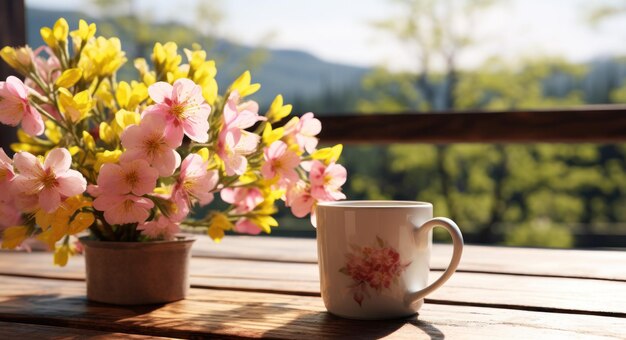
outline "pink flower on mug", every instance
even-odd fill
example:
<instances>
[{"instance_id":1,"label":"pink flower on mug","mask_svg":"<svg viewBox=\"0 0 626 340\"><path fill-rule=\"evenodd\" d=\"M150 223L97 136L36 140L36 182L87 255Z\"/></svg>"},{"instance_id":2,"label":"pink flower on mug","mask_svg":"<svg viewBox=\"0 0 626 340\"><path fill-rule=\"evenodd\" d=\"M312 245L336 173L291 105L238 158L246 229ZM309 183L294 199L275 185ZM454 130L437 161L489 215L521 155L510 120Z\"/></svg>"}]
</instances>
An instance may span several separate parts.
<instances>
[{"instance_id":1,"label":"pink flower on mug","mask_svg":"<svg viewBox=\"0 0 626 340\"><path fill-rule=\"evenodd\" d=\"M127 149L120 158L121 162L131 161L137 159L144 159L152 166L157 169L160 176L171 176L181 163L181 158L175 149L181 145L182 139L172 134L167 133L167 124L163 117L159 116L146 116L141 121L139 125L131 125L126 128L121 136L121 143Z\"/></svg>"},{"instance_id":2,"label":"pink flower on mug","mask_svg":"<svg viewBox=\"0 0 626 340\"><path fill-rule=\"evenodd\" d=\"M173 85L163 82L158 82L151 85L148 89L149 94L155 104L149 107L143 112L142 116L157 115L163 117L167 123L165 130L165 134L175 140L182 141L184 134L194 141L205 144L208 140L208 131L209 127L208 118L212 109L205 101L202 95L202 88L191 80L182 78L175 81Z\"/></svg>"},{"instance_id":3,"label":"pink flower on mug","mask_svg":"<svg viewBox=\"0 0 626 340\"><path fill-rule=\"evenodd\" d=\"M369 289L373 289L377 294L381 294L382 290L390 289L392 285L397 283L400 276L411 263L401 263L400 258L400 254L393 248L388 246L380 237L376 237L376 245L359 247L360 246L352 245L353 253L346 254L346 265L340 269L340 272L350 277L353 282L349 287L352 291L354 300L360 305L362 305L364 298L370 296Z\"/></svg>"},{"instance_id":4,"label":"pink flower on mug","mask_svg":"<svg viewBox=\"0 0 626 340\"><path fill-rule=\"evenodd\" d=\"M42 164L35 156L27 152L20 152L14 156L14 166L18 173L13 180L13 187L20 194L28 197L37 196L39 207L48 212L53 212L58 208L61 203L62 199L80 194L84 192L86 188L86 181L80 172L70 169L72 159L68 150L63 148L58 148L50 151Z\"/></svg>"},{"instance_id":5,"label":"pink flower on mug","mask_svg":"<svg viewBox=\"0 0 626 340\"><path fill-rule=\"evenodd\" d=\"M44 123L40 113L31 105L28 99L28 87L18 78L10 75L4 82L0 81L0 122L7 125L16 126L21 122L23 130L30 135L41 135L44 131Z\"/></svg>"}]
</instances>

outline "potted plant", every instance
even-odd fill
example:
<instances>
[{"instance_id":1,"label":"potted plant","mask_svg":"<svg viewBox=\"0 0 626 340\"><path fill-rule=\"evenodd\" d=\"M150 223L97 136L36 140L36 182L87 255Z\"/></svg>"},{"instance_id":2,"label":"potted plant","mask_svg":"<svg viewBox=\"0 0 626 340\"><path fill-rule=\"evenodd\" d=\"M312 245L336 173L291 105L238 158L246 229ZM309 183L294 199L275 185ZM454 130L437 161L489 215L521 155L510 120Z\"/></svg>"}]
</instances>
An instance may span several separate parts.
<instances>
[{"instance_id":1,"label":"potted plant","mask_svg":"<svg viewBox=\"0 0 626 340\"><path fill-rule=\"evenodd\" d=\"M206 59L206 52L197 47L183 50L188 63L184 63L175 43L155 44L150 65L142 57L133 61L140 78L123 82L117 76L118 70L127 61L118 38L95 37L96 26L81 20L77 30L69 32L68 22L61 18L50 28L41 28L41 34L46 45L32 50L29 46L2 48L0 56L26 80L11 76L0 83L0 122L12 126L22 125L18 133L19 142L10 146L16 154L11 158L0 149L0 209L3 248L17 248L28 238L36 238L54 250L54 264L64 266L71 254L85 250L88 299L119 304L157 303L183 299L188 286L187 267L192 239L180 235L181 228L202 228L218 243L227 231L249 234L269 233L278 224L274 218L277 201L283 201L296 217L312 214L316 202L342 199L341 187L346 179L346 169L336 162L341 152L341 145L317 150L321 122L310 113L288 119L292 105L285 105L279 94L264 115L259 114L259 105L249 98L261 85L252 83L249 72L244 72L219 96L214 61ZM189 213L201 207L204 215L192 220Z\"/></svg>"}]
</instances>

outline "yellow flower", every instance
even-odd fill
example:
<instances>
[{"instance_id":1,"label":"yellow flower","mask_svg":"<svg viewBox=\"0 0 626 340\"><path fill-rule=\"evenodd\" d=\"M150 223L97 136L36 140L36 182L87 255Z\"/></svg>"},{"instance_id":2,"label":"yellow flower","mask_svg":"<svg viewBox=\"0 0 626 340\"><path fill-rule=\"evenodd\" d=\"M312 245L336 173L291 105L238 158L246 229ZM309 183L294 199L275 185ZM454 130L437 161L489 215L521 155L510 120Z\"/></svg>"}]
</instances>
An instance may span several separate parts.
<instances>
[{"instance_id":1,"label":"yellow flower","mask_svg":"<svg viewBox=\"0 0 626 340\"><path fill-rule=\"evenodd\" d=\"M74 85L81 79L82 75L82 70L79 68L73 68L63 71L60 77L56 80L55 85L58 87L68 88Z\"/></svg>"},{"instance_id":2,"label":"yellow flower","mask_svg":"<svg viewBox=\"0 0 626 340\"><path fill-rule=\"evenodd\" d=\"M132 111L136 109L141 102L148 98L148 90L144 83L133 82L129 85L127 82L121 81L118 86L115 97L120 108Z\"/></svg>"},{"instance_id":3,"label":"yellow flower","mask_svg":"<svg viewBox=\"0 0 626 340\"><path fill-rule=\"evenodd\" d=\"M38 239L48 244L50 248L53 248L55 243L65 236L70 235L83 230L90 226L94 220L92 214L87 212L80 212L72 219L76 211L83 208L91 206L91 202L87 200L84 196L78 195L66 199L56 211L49 213L40 208L35 214L35 221L44 232L38 236ZM91 223L85 225L90 219L85 215L81 215L80 213L91 214ZM80 214L80 220L75 222L75 218Z\"/></svg>"},{"instance_id":4,"label":"yellow flower","mask_svg":"<svg viewBox=\"0 0 626 340\"><path fill-rule=\"evenodd\" d=\"M65 88L59 88L59 100L61 112L73 122L77 122L89 116L94 103L88 89L83 91L82 91L73 96L71 92Z\"/></svg>"},{"instance_id":5,"label":"yellow flower","mask_svg":"<svg viewBox=\"0 0 626 340\"><path fill-rule=\"evenodd\" d=\"M281 139L284 135L285 130L282 126L276 129L272 129L271 123L267 123L265 126L262 136L263 143L266 145L270 145L274 142Z\"/></svg>"},{"instance_id":6,"label":"yellow flower","mask_svg":"<svg viewBox=\"0 0 626 340\"><path fill-rule=\"evenodd\" d=\"M44 132L49 141L56 145L60 142L63 137L63 133L60 127L54 122L50 120L46 120L45 123L45 128Z\"/></svg>"},{"instance_id":7,"label":"yellow flower","mask_svg":"<svg viewBox=\"0 0 626 340\"><path fill-rule=\"evenodd\" d=\"M208 148L204 147L197 151L196 154L197 154L201 156L204 162L208 161L209 157L209 152Z\"/></svg>"},{"instance_id":8,"label":"yellow flower","mask_svg":"<svg viewBox=\"0 0 626 340\"><path fill-rule=\"evenodd\" d=\"M134 66L138 71L140 75L141 79L147 86L151 85L156 82L156 75L152 72L150 71L147 63L145 59L143 58L136 58L134 62Z\"/></svg>"},{"instance_id":9,"label":"yellow flower","mask_svg":"<svg viewBox=\"0 0 626 340\"><path fill-rule=\"evenodd\" d=\"M87 131L82 131L82 136L86 149L89 150L94 151L95 149L95 141L92 135Z\"/></svg>"},{"instance_id":10,"label":"yellow flower","mask_svg":"<svg viewBox=\"0 0 626 340\"><path fill-rule=\"evenodd\" d=\"M177 53L177 47L176 43L172 42L168 42L163 45L157 42L153 49L152 60L157 74L167 75L165 74L170 73L175 73L182 60L182 56Z\"/></svg>"},{"instance_id":11,"label":"yellow flower","mask_svg":"<svg viewBox=\"0 0 626 340\"><path fill-rule=\"evenodd\" d=\"M115 132L111 126L105 122L101 122L99 126L99 135L100 139L107 143L112 144L115 140L116 136Z\"/></svg>"},{"instance_id":12,"label":"yellow flower","mask_svg":"<svg viewBox=\"0 0 626 340\"><path fill-rule=\"evenodd\" d=\"M249 71L246 71L233 82L229 88L229 92L236 90L238 91L241 98L245 97L252 94L256 92L260 89L261 85L257 83L251 85L251 76Z\"/></svg>"},{"instance_id":13,"label":"yellow flower","mask_svg":"<svg viewBox=\"0 0 626 340\"><path fill-rule=\"evenodd\" d=\"M233 225L225 214L217 212L212 214L208 230L208 235L217 243L221 242L221 240L224 236L224 231L233 229Z\"/></svg>"},{"instance_id":14,"label":"yellow flower","mask_svg":"<svg viewBox=\"0 0 626 340\"><path fill-rule=\"evenodd\" d=\"M267 215L258 215L250 217L250 221L259 227L266 233L271 233L271 227L276 227L278 226L278 222L271 216Z\"/></svg>"},{"instance_id":15,"label":"yellow flower","mask_svg":"<svg viewBox=\"0 0 626 340\"><path fill-rule=\"evenodd\" d=\"M93 93L93 97L97 100L98 104L101 104L111 109L116 109L114 93L111 89L112 87L108 79L104 79L99 85L96 82L92 82L89 88L89 92Z\"/></svg>"},{"instance_id":16,"label":"yellow flower","mask_svg":"<svg viewBox=\"0 0 626 340\"><path fill-rule=\"evenodd\" d=\"M268 111L266 115L267 119L272 123L277 122L288 116L292 110L292 105L288 104L289 105L283 105L283 99L282 95L278 95L272 102Z\"/></svg>"},{"instance_id":17,"label":"yellow flower","mask_svg":"<svg viewBox=\"0 0 626 340\"><path fill-rule=\"evenodd\" d=\"M339 144L332 147L323 148L315 151L311 156L314 159L323 161L327 165L338 160L342 152L343 148L343 144Z\"/></svg>"},{"instance_id":18,"label":"yellow flower","mask_svg":"<svg viewBox=\"0 0 626 340\"><path fill-rule=\"evenodd\" d=\"M70 223L68 233L73 235L81 232L85 230L91 226L95 222L95 218L93 214L89 212L79 212Z\"/></svg>"},{"instance_id":19,"label":"yellow flower","mask_svg":"<svg viewBox=\"0 0 626 340\"><path fill-rule=\"evenodd\" d=\"M63 243L63 244L55 247L54 256L54 264L63 267L66 265L68 260L70 256L74 255L75 252L68 243Z\"/></svg>"},{"instance_id":20,"label":"yellow flower","mask_svg":"<svg viewBox=\"0 0 626 340\"><path fill-rule=\"evenodd\" d=\"M8 64L13 68L19 72L23 74L28 74L32 67L33 53L30 47L26 46L17 48L6 46L0 50L0 57Z\"/></svg>"},{"instance_id":21,"label":"yellow flower","mask_svg":"<svg viewBox=\"0 0 626 340\"><path fill-rule=\"evenodd\" d=\"M97 28L95 23L87 24L87 22L83 19L79 20L79 25L78 29L70 32L70 36L72 37L74 45L77 50L90 39L95 36Z\"/></svg>"},{"instance_id":22,"label":"yellow flower","mask_svg":"<svg viewBox=\"0 0 626 340\"><path fill-rule=\"evenodd\" d=\"M41 155L54 146L51 142L40 139L36 137L33 137L24 132L22 129L18 129L17 134L18 139L19 143L12 143L10 146L12 151L17 152L25 151L36 155Z\"/></svg>"},{"instance_id":23,"label":"yellow flower","mask_svg":"<svg viewBox=\"0 0 626 340\"><path fill-rule=\"evenodd\" d=\"M67 22L63 17L57 20L52 29L48 27L44 27L40 29L40 33L45 43L50 47L54 49L66 43L69 30L69 26Z\"/></svg>"},{"instance_id":24,"label":"yellow flower","mask_svg":"<svg viewBox=\"0 0 626 340\"><path fill-rule=\"evenodd\" d=\"M189 68L187 77L192 80L197 84L201 86L203 95L206 101L212 106L217 98L218 86L217 82L215 78L217 71L214 60L210 60L206 61L206 52L202 50L197 50L193 51L185 49L185 53L189 62Z\"/></svg>"},{"instance_id":25,"label":"yellow flower","mask_svg":"<svg viewBox=\"0 0 626 340\"><path fill-rule=\"evenodd\" d=\"M2 239L2 243L1 248L4 249L14 249L20 245L29 235L29 228L25 226L13 226L4 230Z\"/></svg>"},{"instance_id":26,"label":"yellow flower","mask_svg":"<svg viewBox=\"0 0 626 340\"><path fill-rule=\"evenodd\" d=\"M120 136L121 134L127 126L135 124L135 125L139 124L141 118L140 114L135 112L129 111L123 109L116 112L115 117L111 125L111 126L117 135Z\"/></svg>"},{"instance_id":27,"label":"yellow flower","mask_svg":"<svg viewBox=\"0 0 626 340\"><path fill-rule=\"evenodd\" d=\"M255 172L251 171L247 171L238 178L238 182L243 185L252 183L256 182L259 178L257 174Z\"/></svg>"},{"instance_id":28,"label":"yellow flower","mask_svg":"<svg viewBox=\"0 0 626 340\"><path fill-rule=\"evenodd\" d=\"M101 78L110 76L118 70L127 60L121 48L121 43L119 39L114 37L109 39L103 37L99 37L88 42L83 49L77 66L83 70L83 76L86 81L90 82L97 77Z\"/></svg>"},{"instance_id":29,"label":"yellow flower","mask_svg":"<svg viewBox=\"0 0 626 340\"><path fill-rule=\"evenodd\" d=\"M108 150L103 151L105 152L100 152L96 153L96 161L94 165L94 170L99 173L100 168L103 164L110 163L117 163L123 151L119 150L114 150L110 151Z\"/></svg>"}]
</instances>

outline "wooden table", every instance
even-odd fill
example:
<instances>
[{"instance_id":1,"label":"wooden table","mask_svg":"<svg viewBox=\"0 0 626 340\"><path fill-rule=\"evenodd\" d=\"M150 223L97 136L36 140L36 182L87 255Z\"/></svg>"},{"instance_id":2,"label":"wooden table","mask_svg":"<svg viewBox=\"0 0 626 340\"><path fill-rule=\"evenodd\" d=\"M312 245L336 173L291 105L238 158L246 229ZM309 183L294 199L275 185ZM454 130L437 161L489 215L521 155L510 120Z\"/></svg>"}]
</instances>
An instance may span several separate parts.
<instances>
[{"instance_id":1,"label":"wooden table","mask_svg":"<svg viewBox=\"0 0 626 340\"><path fill-rule=\"evenodd\" d=\"M43 337L79 337L134 338L157 337L190 338L212 337L225 338L260 337L297 339L304 338L422 338L479 339L626 338L626 251L549 250L476 246L466 246L460 269L445 286L428 297L419 315L408 319L379 322L346 320L327 314L320 298L315 240L259 237L228 237L220 245L202 237L194 246L191 273L192 287L188 299L166 305L121 307L89 302L85 299L84 266L82 258L72 258L66 268L53 267L51 254L0 252L0 339L27 339ZM449 245L434 245L431 277L437 277L448 261L451 250Z\"/></svg>"}]
</instances>

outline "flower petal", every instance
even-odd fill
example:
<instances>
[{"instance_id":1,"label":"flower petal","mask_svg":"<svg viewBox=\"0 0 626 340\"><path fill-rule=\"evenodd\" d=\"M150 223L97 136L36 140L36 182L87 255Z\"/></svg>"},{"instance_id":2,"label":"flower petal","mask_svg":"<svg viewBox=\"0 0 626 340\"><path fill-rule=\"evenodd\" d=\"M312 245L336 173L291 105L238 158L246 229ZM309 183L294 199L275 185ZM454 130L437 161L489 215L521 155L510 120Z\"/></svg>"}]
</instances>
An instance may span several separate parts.
<instances>
[{"instance_id":1,"label":"flower petal","mask_svg":"<svg viewBox=\"0 0 626 340\"><path fill-rule=\"evenodd\" d=\"M14 155L14 166L20 174L29 177L38 176L43 173L43 169L37 158L33 155L27 152L20 152Z\"/></svg>"},{"instance_id":2,"label":"flower petal","mask_svg":"<svg viewBox=\"0 0 626 340\"><path fill-rule=\"evenodd\" d=\"M163 103L167 99L171 99L173 91L173 86L165 82L158 82L153 84L148 88L148 92L153 101L157 103Z\"/></svg>"},{"instance_id":3,"label":"flower petal","mask_svg":"<svg viewBox=\"0 0 626 340\"><path fill-rule=\"evenodd\" d=\"M50 169L56 174L60 174L65 172L70 169L72 159L70 154L68 150L64 148L55 148L49 152L44 162L44 169Z\"/></svg>"},{"instance_id":4,"label":"flower petal","mask_svg":"<svg viewBox=\"0 0 626 340\"><path fill-rule=\"evenodd\" d=\"M33 108L28 105L22 121L22 127L26 133L32 136L37 136L43 134L45 130L44 122L40 114Z\"/></svg>"},{"instance_id":5,"label":"flower petal","mask_svg":"<svg viewBox=\"0 0 626 340\"><path fill-rule=\"evenodd\" d=\"M38 201L41 208L45 210L46 212L51 213L55 211L60 205L61 199L60 195L58 191L52 188L45 188L40 192Z\"/></svg>"},{"instance_id":6,"label":"flower petal","mask_svg":"<svg viewBox=\"0 0 626 340\"><path fill-rule=\"evenodd\" d=\"M86 189L87 182L80 172L73 170L69 170L63 174L57 176L58 187L57 188L60 193L65 196L68 197L74 196L83 193Z\"/></svg>"}]
</instances>

